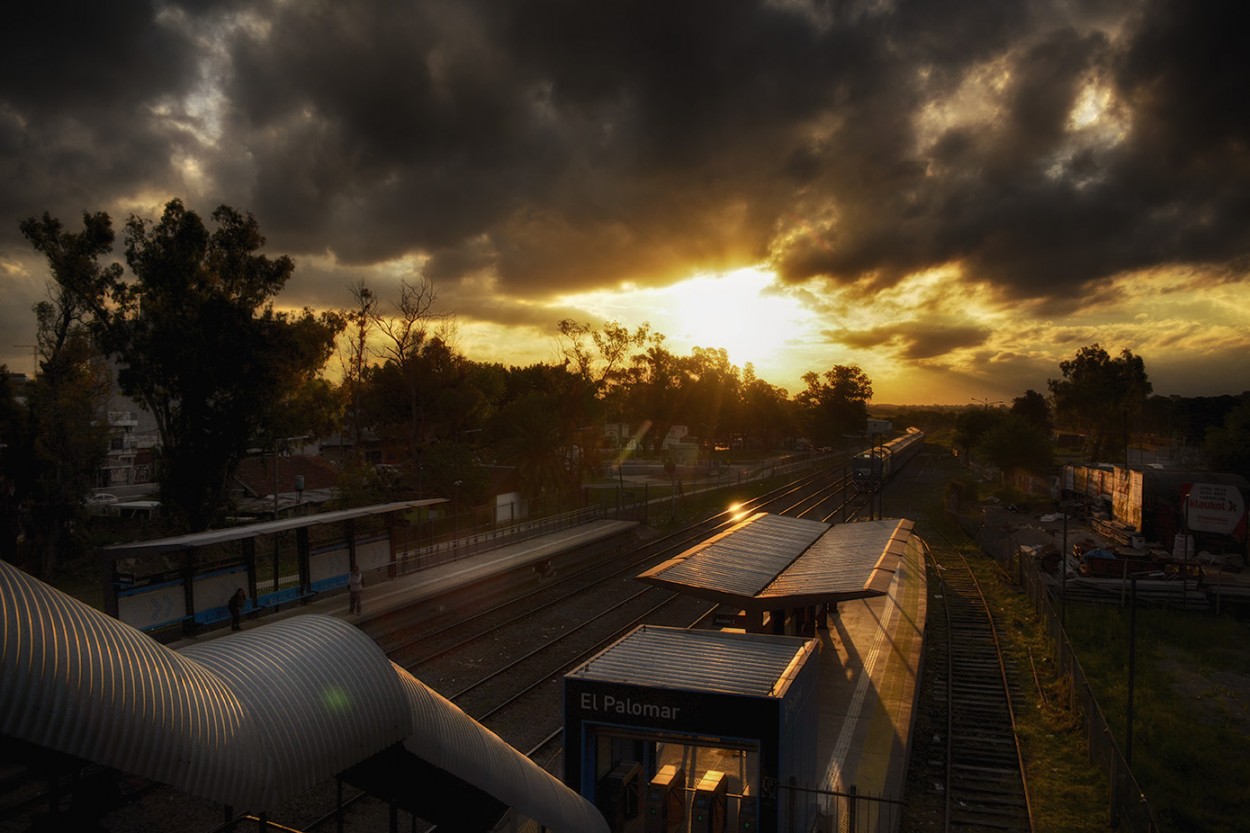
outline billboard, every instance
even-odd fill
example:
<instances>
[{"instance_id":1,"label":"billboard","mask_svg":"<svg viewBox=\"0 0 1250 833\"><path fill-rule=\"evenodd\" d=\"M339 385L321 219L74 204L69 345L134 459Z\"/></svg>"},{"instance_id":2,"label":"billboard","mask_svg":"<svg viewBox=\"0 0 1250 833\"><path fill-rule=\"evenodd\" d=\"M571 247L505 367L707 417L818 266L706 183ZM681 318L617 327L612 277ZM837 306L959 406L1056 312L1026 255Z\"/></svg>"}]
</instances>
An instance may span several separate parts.
<instances>
[{"instance_id":1,"label":"billboard","mask_svg":"<svg viewBox=\"0 0 1250 833\"><path fill-rule=\"evenodd\" d=\"M872 434L885 434L892 432L892 424L890 420L867 419L867 433Z\"/></svg>"},{"instance_id":2,"label":"billboard","mask_svg":"<svg viewBox=\"0 0 1250 833\"><path fill-rule=\"evenodd\" d=\"M1186 499L1185 507L1187 528L1192 531L1201 531L1219 534L1232 534L1240 525L1245 515L1245 504L1240 490L1236 485L1222 484L1195 483L1191 487Z\"/></svg>"}]
</instances>

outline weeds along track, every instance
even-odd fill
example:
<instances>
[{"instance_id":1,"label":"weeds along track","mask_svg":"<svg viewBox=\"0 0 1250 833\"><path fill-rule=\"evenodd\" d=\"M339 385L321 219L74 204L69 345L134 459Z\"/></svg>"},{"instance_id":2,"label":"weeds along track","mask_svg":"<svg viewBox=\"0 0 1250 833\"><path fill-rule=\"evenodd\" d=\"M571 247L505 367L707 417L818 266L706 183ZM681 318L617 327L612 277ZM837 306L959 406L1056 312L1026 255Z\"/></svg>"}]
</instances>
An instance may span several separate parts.
<instances>
[{"instance_id":1,"label":"weeds along track","mask_svg":"<svg viewBox=\"0 0 1250 833\"><path fill-rule=\"evenodd\" d=\"M939 674L935 699L946 701L945 826L946 831L1013 831L1032 833L1032 815L1022 757L1018 743L1010 686L993 616L969 563L949 541L931 542L930 554L937 574L945 615L945 675Z\"/></svg>"}]
</instances>

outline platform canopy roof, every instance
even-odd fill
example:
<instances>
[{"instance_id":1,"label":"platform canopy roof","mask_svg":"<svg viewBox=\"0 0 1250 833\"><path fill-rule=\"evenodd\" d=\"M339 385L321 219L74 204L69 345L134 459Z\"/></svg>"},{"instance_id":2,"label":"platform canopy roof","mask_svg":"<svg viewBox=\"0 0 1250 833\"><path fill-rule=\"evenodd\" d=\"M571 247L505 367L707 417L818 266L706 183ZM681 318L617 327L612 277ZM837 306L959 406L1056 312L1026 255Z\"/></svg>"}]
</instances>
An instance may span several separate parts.
<instances>
[{"instance_id":1,"label":"platform canopy roof","mask_svg":"<svg viewBox=\"0 0 1250 833\"><path fill-rule=\"evenodd\" d=\"M175 650L0 561L0 749L19 748L8 739L169 784L180 790L242 811L267 812L337 774L378 797L392 798L419 817L458 829L487 829L491 809L512 806L552 831L606 833L609 828L597 808L389 659L370 638L353 625L330 616L306 614Z\"/></svg>"},{"instance_id":2,"label":"platform canopy roof","mask_svg":"<svg viewBox=\"0 0 1250 833\"><path fill-rule=\"evenodd\" d=\"M749 611L774 610L885 595L912 534L913 523L905 518L835 524L758 512L719 534L638 576L639 580Z\"/></svg>"},{"instance_id":3,"label":"platform canopy roof","mask_svg":"<svg viewBox=\"0 0 1250 833\"><path fill-rule=\"evenodd\" d=\"M597 682L620 683L650 688L712 692L752 697L781 697L792 680L796 669L804 663L815 649L814 641L796 637L642 625L568 674L568 678Z\"/></svg>"},{"instance_id":4,"label":"platform canopy roof","mask_svg":"<svg viewBox=\"0 0 1250 833\"><path fill-rule=\"evenodd\" d=\"M101 552L114 559L187 550L318 525L342 522L359 518L402 511L447 502L446 498L433 498L371 505L210 530L159 539L118 544L102 548Z\"/></svg>"}]
</instances>

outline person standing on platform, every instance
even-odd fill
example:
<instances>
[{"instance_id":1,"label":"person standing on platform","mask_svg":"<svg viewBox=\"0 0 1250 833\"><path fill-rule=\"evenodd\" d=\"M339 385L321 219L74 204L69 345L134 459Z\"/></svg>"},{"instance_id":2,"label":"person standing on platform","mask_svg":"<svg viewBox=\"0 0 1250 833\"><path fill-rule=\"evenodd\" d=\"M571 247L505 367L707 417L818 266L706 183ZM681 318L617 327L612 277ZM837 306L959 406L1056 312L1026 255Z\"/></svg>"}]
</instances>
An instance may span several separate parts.
<instances>
[{"instance_id":1,"label":"person standing on platform","mask_svg":"<svg viewBox=\"0 0 1250 833\"><path fill-rule=\"evenodd\" d=\"M352 569L349 575L348 585L349 593L349 614L356 614L358 615L362 613L362 600L364 583L362 574L358 564L353 564Z\"/></svg>"},{"instance_id":2,"label":"person standing on platform","mask_svg":"<svg viewBox=\"0 0 1250 833\"><path fill-rule=\"evenodd\" d=\"M231 618L231 627L232 631L237 631L241 630L241 613L243 605L247 597L245 591L239 587L231 597L228 603L228 607Z\"/></svg>"}]
</instances>

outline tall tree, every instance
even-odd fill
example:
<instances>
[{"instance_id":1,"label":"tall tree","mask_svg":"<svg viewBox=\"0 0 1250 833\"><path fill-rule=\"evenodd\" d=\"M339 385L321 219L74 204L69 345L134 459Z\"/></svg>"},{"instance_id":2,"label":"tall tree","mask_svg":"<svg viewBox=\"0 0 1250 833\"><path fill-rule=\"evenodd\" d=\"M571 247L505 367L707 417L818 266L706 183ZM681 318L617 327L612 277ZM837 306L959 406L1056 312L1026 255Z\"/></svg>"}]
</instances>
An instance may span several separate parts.
<instances>
[{"instance_id":1,"label":"tall tree","mask_svg":"<svg viewBox=\"0 0 1250 833\"><path fill-rule=\"evenodd\" d=\"M756 377L753 365L748 363L743 370L741 416L739 426L745 448L772 448L777 446L784 437L793 434L795 426L795 405L784 390Z\"/></svg>"},{"instance_id":2,"label":"tall tree","mask_svg":"<svg viewBox=\"0 0 1250 833\"><path fill-rule=\"evenodd\" d=\"M473 363L435 335L425 339L405 353L401 361L392 356L366 372L362 403L362 422L375 431L385 446L387 455L408 469L412 486L421 492L440 484L426 476L425 457L434 443L463 443L468 432L479 429L490 404L476 383ZM443 454L440 459L451 460L455 455Z\"/></svg>"},{"instance_id":3,"label":"tall tree","mask_svg":"<svg viewBox=\"0 0 1250 833\"><path fill-rule=\"evenodd\" d=\"M1035 426L1048 436L1052 427L1051 412L1050 405L1042 394L1029 388L1023 396L1013 399L1010 412Z\"/></svg>"},{"instance_id":4,"label":"tall tree","mask_svg":"<svg viewBox=\"0 0 1250 833\"><path fill-rule=\"evenodd\" d=\"M664 339L662 335L652 332L648 322L632 330L615 321L609 321L597 330L590 325L565 318L557 324L559 348L567 369L593 387L595 395L605 403L603 414L606 418L624 420L631 392L629 387L638 380L637 351L661 346Z\"/></svg>"},{"instance_id":5,"label":"tall tree","mask_svg":"<svg viewBox=\"0 0 1250 833\"><path fill-rule=\"evenodd\" d=\"M795 396L795 400L803 410L806 423L813 439L831 446L838 445L843 434L864 432L867 421L867 405L873 394L871 380L858 365L836 365L822 375L810 371L803 376L806 388Z\"/></svg>"},{"instance_id":6,"label":"tall tree","mask_svg":"<svg viewBox=\"0 0 1250 833\"><path fill-rule=\"evenodd\" d=\"M1218 471L1239 474L1250 479L1250 392L1242 395L1240 404L1228 412L1221 426L1209 428L1206 433L1205 448L1211 465Z\"/></svg>"},{"instance_id":7,"label":"tall tree","mask_svg":"<svg viewBox=\"0 0 1250 833\"><path fill-rule=\"evenodd\" d=\"M347 393L347 418L352 430L353 452L359 463L366 420L362 413L362 400L366 370L369 364L370 352L369 339L376 322L380 300L362 279L349 286L354 305L346 315L348 329L346 354L341 356Z\"/></svg>"},{"instance_id":8,"label":"tall tree","mask_svg":"<svg viewBox=\"0 0 1250 833\"><path fill-rule=\"evenodd\" d=\"M684 418L695 436L706 442L712 442L723 437L728 426L734 425L738 418L741 399L741 380L739 368L730 363L726 349L693 347L690 358L685 359L688 395L684 399Z\"/></svg>"},{"instance_id":9,"label":"tall tree","mask_svg":"<svg viewBox=\"0 0 1250 833\"><path fill-rule=\"evenodd\" d=\"M1062 379L1047 381L1054 401L1056 420L1087 432L1089 453L1095 461L1112 451L1127 451L1131 419L1140 413L1152 389L1145 370L1144 361L1126 348L1114 359L1096 343L1079 349L1074 357L1060 364Z\"/></svg>"},{"instance_id":10,"label":"tall tree","mask_svg":"<svg viewBox=\"0 0 1250 833\"><path fill-rule=\"evenodd\" d=\"M105 271L86 282L57 282L93 311L92 325L98 344L119 362L118 382L123 393L140 400L155 417L159 434L157 473L166 510L194 530L203 529L224 510L228 479L254 439L273 434L276 414L327 361L342 320L334 315L275 313L271 301L291 276L295 264L287 257L271 259L259 253L265 241L254 218L223 204L211 214L216 228L210 231L199 216L176 199L168 202L158 223L132 216L126 224L125 256L134 280L123 280L120 271Z\"/></svg>"},{"instance_id":11,"label":"tall tree","mask_svg":"<svg viewBox=\"0 0 1250 833\"><path fill-rule=\"evenodd\" d=\"M961 411L957 417L955 423L954 439L957 447L963 451L966 460L968 452L978 447L986 435L1004 419L1004 413L996 408L992 410L987 407L974 408L968 407Z\"/></svg>"},{"instance_id":12,"label":"tall tree","mask_svg":"<svg viewBox=\"0 0 1250 833\"><path fill-rule=\"evenodd\" d=\"M34 468L33 459L34 440L31 436L31 422L25 402L26 398L25 384L19 387L18 378L11 377L6 366L0 364L0 560L24 566L19 543L29 526L27 511L33 489ZM38 572L38 565L30 567L32 572Z\"/></svg>"},{"instance_id":13,"label":"tall tree","mask_svg":"<svg viewBox=\"0 0 1250 833\"><path fill-rule=\"evenodd\" d=\"M70 232L46 213L40 218L28 218L19 227L35 249L46 257L52 276L48 284L48 299L34 305L39 373L31 388L30 407L33 441L31 511L33 534L43 576L52 576L62 556L74 552L72 532L82 512L83 499L94 484L96 472L107 453L108 424L106 410L111 388L108 369L92 343L87 326L96 309L98 292L116 283L122 271L119 264L101 265L100 258L111 251L114 235L109 217L104 213L84 214L82 232Z\"/></svg>"},{"instance_id":14,"label":"tall tree","mask_svg":"<svg viewBox=\"0 0 1250 833\"><path fill-rule=\"evenodd\" d=\"M651 450L658 453L682 410L688 377L681 359L664 347L660 336L644 351L633 356L630 366L628 388L628 408L637 424L647 428L641 442L650 446Z\"/></svg>"},{"instance_id":15,"label":"tall tree","mask_svg":"<svg viewBox=\"0 0 1250 833\"><path fill-rule=\"evenodd\" d=\"M1005 471L1014 468L1043 474L1051 466L1053 458L1049 434L1034 422L1014 412L1000 413L977 442L977 450L980 456Z\"/></svg>"}]
</instances>

